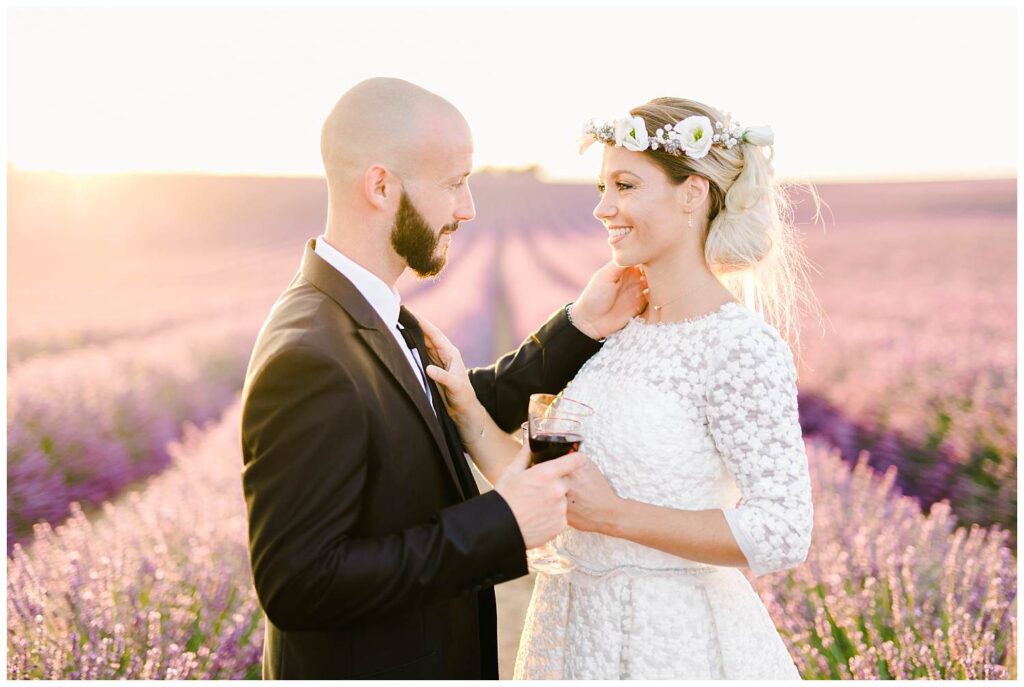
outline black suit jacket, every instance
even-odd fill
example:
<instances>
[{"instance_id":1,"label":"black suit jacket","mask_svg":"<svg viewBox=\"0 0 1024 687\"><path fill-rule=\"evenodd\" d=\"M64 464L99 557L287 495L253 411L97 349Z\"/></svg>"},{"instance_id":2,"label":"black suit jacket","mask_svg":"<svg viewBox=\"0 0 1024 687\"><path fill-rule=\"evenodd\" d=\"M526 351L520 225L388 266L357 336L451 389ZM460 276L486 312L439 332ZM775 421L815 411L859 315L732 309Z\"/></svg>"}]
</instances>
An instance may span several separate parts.
<instances>
[{"instance_id":1,"label":"black suit jacket","mask_svg":"<svg viewBox=\"0 0 1024 687\"><path fill-rule=\"evenodd\" d=\"M301 269L274 306L256 341L242 394L242 478L249 519L250 558L257 595L267 618L263 665L264 678L498 678L494 584L527 574L523 539L508 504L495 492L479 495L456 432L434 386L435 405L432 409L412 368L386 325L351 283L315 253L312 240L307 245ZM525 420L529 393L560 391L599 345L571 326L561 311L513 352L491 367L471 371L472 384L487 411L508 432ZM411 314L403 309L400 320L422 341L422 333Z\"/></svg>"}]
</instances>

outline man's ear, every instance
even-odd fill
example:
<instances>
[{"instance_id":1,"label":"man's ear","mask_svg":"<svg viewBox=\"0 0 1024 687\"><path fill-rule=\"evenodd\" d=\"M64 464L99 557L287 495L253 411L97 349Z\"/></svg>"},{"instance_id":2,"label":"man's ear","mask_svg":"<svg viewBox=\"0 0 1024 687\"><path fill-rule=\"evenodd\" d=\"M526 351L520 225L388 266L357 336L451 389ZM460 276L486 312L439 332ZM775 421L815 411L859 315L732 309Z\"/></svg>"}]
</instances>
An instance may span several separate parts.
<instances>
[{"instance_id":1,"label":"man's ear","mask_svg":"<svg viewBox=\"0 0 1024 687\"><path fill-rule=\"evenodd\" d=\"M382 210L386 209L390 202L391 196L395 195L396 189L394 178L383 165L375 164L366 169L364 176L364 194L367 200L376 208Z\"/></svg>"}]
</instances>

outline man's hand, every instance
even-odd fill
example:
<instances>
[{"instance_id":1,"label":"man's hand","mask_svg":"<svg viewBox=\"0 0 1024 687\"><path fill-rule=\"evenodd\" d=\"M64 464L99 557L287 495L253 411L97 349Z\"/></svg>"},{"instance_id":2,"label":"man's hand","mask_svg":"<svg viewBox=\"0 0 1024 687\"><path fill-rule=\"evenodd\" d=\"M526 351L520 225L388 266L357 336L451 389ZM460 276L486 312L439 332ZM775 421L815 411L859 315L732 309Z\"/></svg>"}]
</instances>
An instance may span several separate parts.
<instances>
[{"instance_id":1,"label":"man's hand","mask_svg":"<svg viewBox=\"0 0 1024 687\"><path fill-rule=\"evenodd\" d=\"M530 457L529 443L525 443L523 447L495 485L495 489L506 501L514 514L527 548L535 548L551 540L565 529L567 522L567 507L566 494L569 484L567 476L584 464L586 459L580 454L575 453L528 468Z\"/></svg>"},{"instance_id":2,"label":"man's hand","mask_svg":"<svg viewBox=\"0 0 1024 687\"><path fill-rule=\"evenodd\" d=\"M647 307L646 281L641 268L635 266L626 268L619 267L611 261L595 272L579 297L571 307L572 318L575 326L588 336L596 340L602 339L624 327L631 318L642 313Z\"/></svg>"}]
</instances>

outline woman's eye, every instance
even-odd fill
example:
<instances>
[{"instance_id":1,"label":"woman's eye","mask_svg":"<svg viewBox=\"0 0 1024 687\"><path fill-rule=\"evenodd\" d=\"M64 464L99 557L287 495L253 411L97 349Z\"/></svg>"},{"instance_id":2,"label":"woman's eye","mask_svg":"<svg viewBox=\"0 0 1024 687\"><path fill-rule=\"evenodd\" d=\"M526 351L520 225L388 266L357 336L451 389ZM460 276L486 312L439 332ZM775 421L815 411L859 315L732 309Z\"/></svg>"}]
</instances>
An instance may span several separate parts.
<instances>
[{"instance_id":1,"label":"woman's eye","mask_svg":"<svg viewBox=\"0 0 1024 687\"><path fill-rule=\"evenodd\" d=\"M633 185L627 182L616 182L615 186L621 191L627 191L635 187ZM603 194L607 187L603 184L598 184L597 187L599 193Z\"/></svg>"}]
</instances>

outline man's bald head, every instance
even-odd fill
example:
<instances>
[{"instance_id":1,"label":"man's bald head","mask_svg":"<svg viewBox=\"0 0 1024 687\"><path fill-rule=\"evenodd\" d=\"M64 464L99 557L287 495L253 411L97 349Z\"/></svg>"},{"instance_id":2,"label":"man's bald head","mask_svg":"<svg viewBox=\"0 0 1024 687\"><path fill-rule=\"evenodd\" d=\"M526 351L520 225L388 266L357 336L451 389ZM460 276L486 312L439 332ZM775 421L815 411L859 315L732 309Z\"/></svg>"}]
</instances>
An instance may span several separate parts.
<instances>
[{"instance_id":1,"label":"man's bald head","mask_svg":"<svg viewBox=\"0 0 1024 687\"><path fill-rule=\"evenodd\" d=\"M438 157L451 156L451 147L472 146L467 122L453 105L439 96L404 80L380 77L360 82L341 97L323 124L321 135L321 153L329 185L333 185L345 178L357 178L371 165L380 164L392 171L416 174Z\"/></svg>"}]
</instances>

